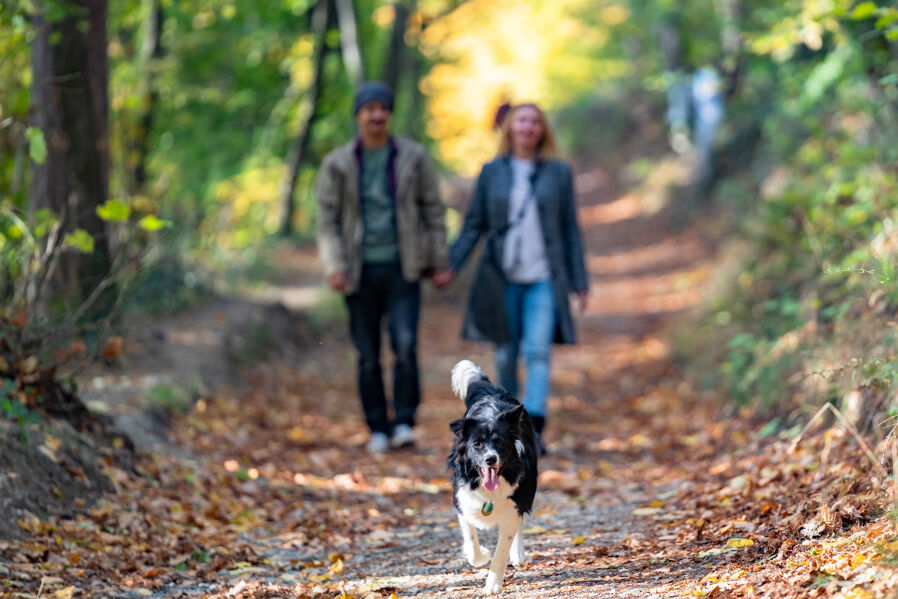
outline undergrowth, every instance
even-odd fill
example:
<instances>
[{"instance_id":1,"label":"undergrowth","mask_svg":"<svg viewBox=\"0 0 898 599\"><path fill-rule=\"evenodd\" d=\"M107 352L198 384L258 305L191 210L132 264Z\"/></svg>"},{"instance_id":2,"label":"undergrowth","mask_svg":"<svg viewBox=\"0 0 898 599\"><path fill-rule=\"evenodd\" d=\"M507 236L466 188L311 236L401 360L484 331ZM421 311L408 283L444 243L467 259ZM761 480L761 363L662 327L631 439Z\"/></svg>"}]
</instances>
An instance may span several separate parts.
<instances>
[{"instance_id":1,"label":"undergrowth","mask_svg":"<svg viewBox=\"0 0 898 599\"><path fill-rule=\"evenodd\" d=\"M884 85L869 77L858 46L848 40L829 60L826 82L813 62L789 65L789 85L817 81L829 95L825 104L822 96L779 104L757 123L763 134L754 159L718 182L711 194L719 216L723 214L741 249L730 253L697 325L679 334L678 348L694 379L739 405L749 405L773 414L805 414L828 400L839 406L852 391L864 396L863 414L869 429L881 428L882 417L895 410L891 400L898 385L898 358L895 314L898 306L898 173L894 168L898 155L894 142L898 121L890 100L895 96L894 84ZM746 85L763 85L759 75L753 74Z\"/></svg>"}]
</instances>

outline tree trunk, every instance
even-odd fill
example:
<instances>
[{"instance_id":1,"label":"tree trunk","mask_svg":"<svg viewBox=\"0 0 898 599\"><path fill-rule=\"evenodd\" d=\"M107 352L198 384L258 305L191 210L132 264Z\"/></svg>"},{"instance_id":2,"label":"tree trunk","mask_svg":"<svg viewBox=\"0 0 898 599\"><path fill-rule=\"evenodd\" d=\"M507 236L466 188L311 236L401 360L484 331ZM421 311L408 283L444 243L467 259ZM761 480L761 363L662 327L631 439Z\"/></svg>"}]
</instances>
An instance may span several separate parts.
<instances>
[{"instance_id":1,"label":"tree trunk","mask_svg":"<svg viewBox=\"0 0 898 599\"><path fill-rule=\"evenodd\" d=\"M659 45L664 58L665 70L671 72L676 72L682 68L681 25L678 12L666 16L660 23L658 27Z\"/></svg>"},{"instance_id":2,"label":"tree trunk","mask_svg":"<svg viewBox=\"0 0 898 599\"><path fill-rule=\"evenodd\" d=\"M410 2L398 1L393 3L394 11L394 19L387 58L384 67L382 80L396 92L399 80L404 64L404 56L406 52L405 35L408 18L411 13Z\"/></svg>"},{"instance_id":3,"label":"tree trunk","mask_svg":"<svg viewBox=\"0 0 898 599\"><path fill-rule=\"evenodd\" d=\"M360 45L355 8L353 0L334 0L338 21L341 39L342 59L351 83L356 89L365 79L365 72Z\"/></svg>"},{"instance_id":4,"label":"tree trunk","mask_svg":"<svg viewBox=\"0 0 898 599\"><path fill-rule=\"evenodd\" d=\"M723 76L726 82L724 86L724 95L728 98L735 94L741 77L743 62L741 47L741 36L740 29L742 14L742 7L741 0L719 0L718 8L721 14L721 42L723 53L721 68Z\"/></svg>"},{"instance_id":5,"label":"tree trunk","mask_svg":"<svg viewBox=\"0 0 898 599\"><path fill-rule=\"evenodd\" d=\"M163 52L161 41L162 27L164 16L163 8L160 0L143 0L147 6L147 19L145 25L145 38L140 54L140 60L145 77L143 84L143 113L141 114L134 142L136 153L133 174L133 189L135 193L143 193L147 180L146 165L151 146L150 141L158 96L155 83L156 73L156 64Z\"/></svg>"},{"instance_id":6,"label":"tree trunk","mask_svg":"<svg viewBox=\"0 0 898 599\"><path fill-rule=\"evenodd\" d=\"M281 187L280 197L283 208L283 217L280 234L285 237L294 233L293 220L295 208L293 198L296 185L311 139L312 130L318 114L323 84L323 68L328 49L326 42L326 35L335 15L331 0L319 0L312 15L312 30L315 36L315 46L313 55L314 65L314 77L312 85L303 98L306 108L306 119L300 134L291 147L287 162L287 171Z\"/></svg>"},{"instance_id":7,"label":"tree trunk","mask_svg":"<svg viewBox=\"0 0 898 599\"><path fill-rule=\"evenodd\" d=\"M96 215L96 208L106 202L108 194L108 79L106 23L107 11L106 0L75 0L65 3L65 18L52 23L43 17L40 4L34 21L36 32L32 53L33 87L33 122L44 134L47 144L47 158L43 164L35 165L31 193L31 202L34 209L48 208L62 219L64 233L81 227L94 238L95 250L91 255L68 258L58 271L61 279L53 286L69 300L76 301L85 297L109 271L110 260L105 223Z\"/></svg>"}]
</instances>

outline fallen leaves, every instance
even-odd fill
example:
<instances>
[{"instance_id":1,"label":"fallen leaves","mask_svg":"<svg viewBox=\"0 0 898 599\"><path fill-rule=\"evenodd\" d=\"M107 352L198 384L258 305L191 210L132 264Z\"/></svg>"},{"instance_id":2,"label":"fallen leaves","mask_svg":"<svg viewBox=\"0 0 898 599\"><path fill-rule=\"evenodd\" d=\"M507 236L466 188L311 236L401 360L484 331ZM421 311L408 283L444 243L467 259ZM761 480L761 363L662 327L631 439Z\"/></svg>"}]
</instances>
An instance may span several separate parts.
<instances>
[{"instance_id":1,"label":"fallen leaves","mask_svg":"<svg viewBox=\"0 0 898 599\"><path fill-rule=\"evenodd\" d=\"M16 543L4 550L23 576L52 571L67 585L86 579L94 596L151 593L169 585L212 583L229 580L227 589L236 588L238 578L248 584L232 596L246 596L254 579L279 579L317 599L356 575L350 555L332 549L351 538L365 538L375 546L388 548L405 542L395 531L447 502L451 488L444 474L442 440L434 439L439 450L409 457L409 464L385 464L367 459L362 467L352 462L353 434L360 422L345 418L345 407L335 403L333 415L318 413L289 396L280 405L267 399L278 396L269 385L283 386L283 372L271 378L263 376L253 392L259 396L252 401L238 394L204 398L203 405L175 422L174 435L203 459L196 461L161 455L146 455L132 472L107 463L102 466L117 491L85 514L70 519L54 517L45 520L29 514L18 525L32 536L27 543ZM262 530L277 530L284 543L295 551L323 556L317 560L271 560L257 544ZM296 376L295 387L310 406L334 392L334 382ZM45 433L41 447L48 457L62 455L63 441ZM15 580L12 588L21 592L39 590L24 578ZM348 445L327 448L331 433ZM340 393L349 398L345 383L339 382ZM0 598L4 595L0 573Z\"/></svg>"},{"instance_id":2,"label":"fallen leaves","mask_svg":"<svg viewBox=\"0 0 898 599\"><path fill-rule=\"evenodd\" d=\"M52 595L54 599L72 599L77 588L73 585L54 591Z\"/></svg>"},{"instance_id":3,"label":"fallen leaves","mask_svg":"<svg viewBox=\"0 0 898 599\"><path fill-rule=\"evenodd\" d=\"M665 504L663 501L657 500L632 510L631 514L637 516L652 516L661 513Z\"/></svg>"},{"instance_id":4,"label":"fallen leaves","mask_svg":"<svg viewBox=\"0 0 898 599\"><path fill-rule=\"evenodd\" d=\"M114 361L121 355L123 347L123 339L118 336L113 336L108 339L104 345L101 354L104 360L109 361Z\"/></svg>"},{"instance_id":5,"label":"fallen leaves","mask_svg":"<svg viewBox=\"0 0 898 599\"><path fill-rule=\"evenodd\" d=\"M360 542L381 554L411 557L398 569L452 572L459 567L459 552L407 554L435 529L456 526L445 514L452 509L443 461L448 438L440 433L458 410L457 400L435 400L421 447L387 464L358 455L365 437L355 404L353 383L268 365L246 392L222 391L176 421L171 435L196 458L148 455L132 470L103 465L118 490L86 514L72 519L25 517L18 523L31 537L1 550L29 580L9 577L14 591L37 593L36 579L51 573L60 580L42 594L45 598L74 586L73 594L152 596L177 585L217 589L209 599L257 597L395 599L407 594L403 586L394 592L380 586L350 549ZM794 454L785 453L785 443L770 437L760 444L739 421L715 422L704 405L690 403L679 389L661 386L629 398L610 397L593 412L559 410L552 423L559 450L541 463L540 492L553 500L538 506L523 533L534 536L533 585L561 584L552 575L561 572L578 579L641 580L661 596L804 598L812 587L836 596L865 597L891 580L883 566L898 559L898 536L890 522L875 520L883 491L868 480L841 438L827 439L827 460L820 460L821 445L809 437ZM586 526L570 514L613 515L617 530ZM57 437L49 434L42 443L48 453L65 455ZM458 586L446 596L470 594L474 586ZM510 579L526 595L528 580ZM639 498L620 494L639 485ZM438 523L416 528L436 514ZM614 413L613 427L601 413Z\"/></svg>"}]
</instances>

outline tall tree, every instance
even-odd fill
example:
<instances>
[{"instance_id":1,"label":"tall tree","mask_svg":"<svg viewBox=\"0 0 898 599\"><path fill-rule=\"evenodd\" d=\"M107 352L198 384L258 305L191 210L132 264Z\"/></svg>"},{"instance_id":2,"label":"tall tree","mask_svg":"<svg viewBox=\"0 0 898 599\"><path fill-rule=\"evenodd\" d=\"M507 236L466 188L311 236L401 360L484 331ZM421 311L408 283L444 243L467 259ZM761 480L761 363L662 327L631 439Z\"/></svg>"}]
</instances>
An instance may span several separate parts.
<instances>
[{"instance_id":1,"label":"tall tree","mask_svg":"<svg viewBox=\"0 0 898 599\"><path fill-rule=\"evenodd\" d=\"M163 8L161 0L143 0L146 9L145 34L139 58L144 74L142 112L134 141L136 154L133 172L133 189L137 194L142 192L147 180L146 165L150 149L150 139L158 101L158 94L155 81L157 68L156 64L162 55L163 49L161 41L164 16Z\"/></svg>"},{"instance_id":2,"label":"tall tree","mask_svg":"<svg viewBox=\"0 0 898 599\"><path fill-rule=\"evenodd\" d=\"M292 145L287 160L287 170L281 186L280 199L283 209L283 219L280 230L281 236L289 236L294 232L293 219L295 208L293 198L297 180L308 151L313 127L318 116L323 86L324 61L329 50L327 44L327 33L335 17L335 8L331 0L319 0L313 10L311 28L315 38L313 54L314 70L313 82L303 97L306 118L300 133Z\"/></svg>"},{"instance_id":3,"label":"tall tree","mask_svg":"<svg viewBox=\"0 0 898 599\"><path fill-rule=\"evenodd\" d=\"M406 56L407 48L405 41L405 36L408 19L414 7L414 0L401 0L393 3L394 17L393 26L390 39L388 55L384 65L382 80L389 85L393 90L397 90L398 82L407 58Z\"/></svg>"},{"instance_id":4,"label":"tall tree","mask_svg":"<svg viewBox=\"0 0 898 599\"><path fill-rule=\"evenodd\" d=\"M109 172L108 115L107 0L58 0L52 3L37 3L34 23L36 32L32 50L33 91L32 96L33 124L44 133L48 154L43 164L35 165L30 198L33 209L48 208L62 219L64 232L82 228L94 238L95 250L91 255L69 258L58 271L57 290L73 301L82 297L108 273L110 264L109 247L105 224L96 213L96 208L107 201Z\"/></svg>"},{"instance_id":5,"label":"tall tree","mask_svg":"<svg viewBox=\"0 0 898 599\"><path fill-rule=\"evenodd\" d=\"M336 9L340 32L341 45L343 62L353 86L357 88L365 79L365 71L358 31L355 3L351 0L334 0Z\"/></svg>"},{"instance_id":6,"label":"tall tree","mask_svg":"<svg viewBox=\"0 0 898 599\"><path fill-rule=\"evenodd\" d=\"M744 9L741 0L716 0L716 7L720 17L721 55L718 67L724 79L724 94L728 98L735 94L744 68L744 58L742 54L741 28Z\"/></svg>"},{"instance_id":7,"label":"tall tree","mask_svg":"<svg viewBox=\"0 0 898 599\"><path fill-rule=\"evenodd\" d=\"M411 83L408 110L406 114L405 133L415 139L422 139L424 134L424 98L419 85L426 72L427 65L426 60L421 50L421 40L431 20L427 18L419 11L414 14L414 25L408 50L409 62L409 79Z\"/></svg>"}]
</instances>

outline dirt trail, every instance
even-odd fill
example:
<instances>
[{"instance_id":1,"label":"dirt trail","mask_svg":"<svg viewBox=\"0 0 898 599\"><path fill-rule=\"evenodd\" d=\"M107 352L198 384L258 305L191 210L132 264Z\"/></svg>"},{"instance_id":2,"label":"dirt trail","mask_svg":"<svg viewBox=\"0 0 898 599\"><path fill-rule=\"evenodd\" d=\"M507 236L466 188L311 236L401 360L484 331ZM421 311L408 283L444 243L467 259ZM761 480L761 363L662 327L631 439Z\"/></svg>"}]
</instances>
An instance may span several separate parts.
<instances>
[{"instance_id":1,"label":"dirt trail","mask_svg":"<svg viewBox=\"0 0 898 599\"><path fill-rule=\"evenodd\" d=\"M672 496L678 486L675 456L648 439L693 432L704 424L679 401L671 378L666 332L677 316L699 300L708 275L706 246L694 230L673 231L668 210L647 210L636 195L616 194L602 172L590 172L581 177L594 183L590 192L581 196L581 226L585 236L592 287L591 307L579 321L579 346L558 348L553 357L553 393L549 410L549 456L541 461L541 484L525 540L530 564L507 575L504 597L679 597L675 582L703 575L704 567L669 546L658 552L658 543L677 537L665 534L665 522L648 518L654 511L640 508ZM396 587L399 597L478 597L486 571L472 572L460 554L460 534L455 525L448 492L444 491L407 529L391 531L394 538L354 541L345 549L353 552L352 569ZM461 315L454 305L442 303L426 307L422 331L422 363L428 398L420 417L428 441L418 451L433 458L435 478L449 442L446 423L463 412L458 400L449 396L447 384L449 368L461 357L471 357L491 373L493 369L491 348L456 340ZM486 534L486 547L495 545L495 534ZM388 459L387 470L403 457Z\"/></svg>"},{"instance_id":2,"label":"dirt trail","mask_svg":"<svg viewBox=\"0 0 898 599\"><path fill-rule=\"evenodd\" d=\"M651 519L654 503L671 497L677 488L676 454L657 440L664 436L668 446L705 424L679 401L669 370L666 330L680 313L698 300L707 277L705 245L694 230L672 231L668 211L642 205L639 196L615 193L604 174L597 171L582 176L592 189L581 197L581 216L593 289L591 307L579 321L580 345L558 349L554 357L548 438L550 455L541 462L541 487L527 529L528 566L507 574L505 597L618 597L677 596L676 583L701 573L704 567L671 547L658 551L658 544L677 536L665 534L665 521ZM274 385L300 403L284 406L264 391L259 391L303 426L308 443L301 454L282 455L273 471L291 472L310 488L325 487L345 520L360 520L333 537L333 543L297 542L294 528L250 535L260 555L277 564L307 564L334 552L344 555L343 588L347 593L394 592L400 597L477 597L485 573L472 571L461 556L444 463L450 439L447 423L463 411L448 389L448 370L464 356L493 371L492 348L458 340L463 294L457 290L448 297L430 293L423 312L420 355L425 398L420 414L421 444L415 449L375 459L360 449L366 438L353 388L354 366L342 323L319 338L320 346L297 363L288 381L279 367L258 375L261 386ZM296 264L296 280L308 281L309 251L287 252L281 264ZM218 453L219 460L251 453L258 440L238 434L229 453ZM276 578L255 575L281 589L288 583L316 581L296 572ZM294 296L288 276L281 283ZM486 534L487 547L495 543L494 535ZM178 585L181 593L198 589Z\"/></svg>"},{"instance_id":3,"label":"dirt trail","mask_svg":"<svg viewBox=\"0 0 898 599\"><path fill-rule=\"evenodd\" d=\"M448 387L450 368L466 357L493 373L492 347L460 341L458 334L466 291L461 283L444 295L427 288L420 335L420 355L424 400L419 415L419 446L377 458L363 452L367 434L356 395L354 362L339 298L322 294L314 249L285 249L278 258L280 276L252 299L201 307L171 321L157 323L165 343L146 343L142 354L130 358L133 397L163 373L167 381L186 381L199 369L237 385L206 388L187 412L173 416L167 440L155 428L145 447L149 452L134 472L106 468L117 491L86 515L73 520L25 521L31 540L0 544L0 582L27 596L72 589L76 597L340 598L479 598L486 570L472 570L462 557L445 465L450 442L448 423L464 411ZM782 442L762 444L743 421L714 419L719 408L690 389L672 363L668 333L703 296L711 276L711 251L696 228L672 227L671 208L662 203L664 184L622 192L599 170L580 175L580 216L592 285L591 307L579 320L580 344L555 350L547 438L550 455L540 461L540 489L524 535L529 564L506 574L505 598L779 597L822 596L824 583L837 590L854 574L862 585L874 580L860 570L894 533L890 525L877 522L868 507L876 502L878 481L857 477L857 453L843 440L827 441L829 463L819 464L819 447L787 455ZM837 544L797 545L809 523L820 533L858 524L874 543L847 560ZM104 400L102 392L95 397L142 426L133 401ZM829 554L850 568L838 578L816 556ZM813 516L819 505L834 506L821 521ZM864 493L864 502L845 503L850 494ZM494 547L495 534L486 533L483 545Z\"/></svg>"}]
</instances>

